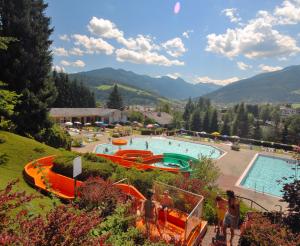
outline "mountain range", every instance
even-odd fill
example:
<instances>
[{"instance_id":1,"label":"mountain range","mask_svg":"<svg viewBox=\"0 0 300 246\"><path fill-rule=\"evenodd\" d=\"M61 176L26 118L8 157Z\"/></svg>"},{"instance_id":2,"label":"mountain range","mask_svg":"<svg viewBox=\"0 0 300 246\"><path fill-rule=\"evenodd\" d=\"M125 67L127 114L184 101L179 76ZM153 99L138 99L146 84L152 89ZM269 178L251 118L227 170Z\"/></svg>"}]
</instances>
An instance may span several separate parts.
<instances>
[{"instance_id":1,"label":"mountain range","mask_svg":"<svg viewBox=\"0 0 300 246\"><path fill-rule=\"evenodd\" d=\"M225 86L204 96L211 99L215 102L224 104L241 102L252 103L293 103L300 102L300 65L295 66L291 66L277 71L259 74L250 78L244 79Z\"/></svg>"},{"instance_id":2,"label":"mountain range","mask_svg":"<svg viewBox=\"0 0 300 246\"><path fill-rule=\"evenodd\" d=\"M97 101L105 102L114 84L118 84L119 88L124 100L125 104L155 104L161 101L173 100L173 101L186 99L190 97L195 98L202 96L209 98L216 103L226 104L242 102L251 103L300 103L300 65L288 67L274 72L262 73L246 79L243 79L223 87L212 83L207 83L191 84L180 78L174 79L168 76L164 76L157 78L144 75L140 75L133 72L121 69L105 68L84 72L74 74L70 74L70 77L82 81L92 89L95 93Z\"/></svg>"},{"instance_id":3,"label":"mountain range","mask_svg":"<svg viewBox=\"0 0 300 246\"><path fill-rule=\"evenodd\" d=\"M133 94L135 90L145 91L148 96L153 96L154 98L158 96L167 98L175 100L180 100L185 99L189 97L194 97L201 96L208 93L214 91L222 86L210 83L191 84L180 78L174 79L167 76L163 76L158 78L152 77L145 75L140 75L133 72L121 69L105 68L95 70L73 74L70 75L71 78L75 78L82 81L89 86L94 90L96 95L99 100L103 99L105 93L103 88L109 88L101 85L111 85L115 83L124 85L122 89L128 92L128 88L134 88L134 90L130 90ZM140 95L136 95L137 97Z\"/></svg>"}]
</instances>

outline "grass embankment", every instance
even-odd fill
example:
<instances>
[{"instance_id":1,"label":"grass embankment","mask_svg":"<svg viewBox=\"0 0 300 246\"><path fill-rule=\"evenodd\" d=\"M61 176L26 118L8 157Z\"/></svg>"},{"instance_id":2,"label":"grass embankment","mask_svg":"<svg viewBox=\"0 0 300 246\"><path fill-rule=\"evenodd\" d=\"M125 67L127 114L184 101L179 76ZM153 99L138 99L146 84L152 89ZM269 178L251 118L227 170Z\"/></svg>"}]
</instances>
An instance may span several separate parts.
<instances>
[{"instance_id":1,"label":"grass embankment","mask_svg":"<svg viewBox=\"0 0 300 246\"><path fill-rule=\"evenodd\" d=\"M22 172L25 165L29 162L35 159L46 156L53 155L63 153L59 150L40 143L34 140L4 131L0 131L0 138L5 139L5 143L0 143L0 155L3 154L7 155L7 161L1 164L0 165L0 189L2 189L6 186L9 181L16 179L20 179L15 188L19 191L25 191L30 194L41 195L40 193L27 184L23 178ZM48 211L52 206L52 202L50 198L46 196L42 196L44 197L38 199L34 199L31 203L30 211L34 213L44 213L41 211ZM45 208L43 210L40 205Z\"/></svg>"}]
</instances>

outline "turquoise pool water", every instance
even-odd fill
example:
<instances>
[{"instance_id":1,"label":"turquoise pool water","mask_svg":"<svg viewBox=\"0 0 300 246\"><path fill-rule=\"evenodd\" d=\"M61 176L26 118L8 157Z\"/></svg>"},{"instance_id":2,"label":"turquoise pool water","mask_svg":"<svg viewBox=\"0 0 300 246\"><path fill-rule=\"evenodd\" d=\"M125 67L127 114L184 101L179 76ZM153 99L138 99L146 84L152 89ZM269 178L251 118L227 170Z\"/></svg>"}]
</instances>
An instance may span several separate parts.
<instances>
[{"instance_id":1,"label":"turquoise pool water","mask_svg":"<svg viewBox=\"0 0 300 246\"><path fill-rule=\"evenodd\" d=\"M129 140L126 146L121 146L121 149L127 149L146 150L146 142L148 142L148 150L152 151L154 154L173 153L181 154L190 156L196 158L203 156L209 157L215 159L219 158L223 154L221 150L218 149L211 146L200 144L192 143L184 141L174 140L165 138L154 137L150 138L133 138L131 145ZM101 144L96 147L96 153L102 153L113 154L120 148L111 144ZM105 151L107 147L108 152Z\"/></svg>"},{"instance_id":2,"label":"turquoise pool water","mask_svg":"<svg viewBox=\"0 0 300 246\"><path fill-rule=\"evenodd\" d=\"M296 176L295 165L288 159L274 157L261 155L258 156L252 165L248 172L243 179L240 184L242 186L250 189L280 197L282 197L281 188L282 190L282 184L278 184L277 180L281 180L283 176L286 177L290 180L292 180L291 176ZM300 170L298 170L297 176L299 179L299 174Z\"/></svg>"}]
</instances>

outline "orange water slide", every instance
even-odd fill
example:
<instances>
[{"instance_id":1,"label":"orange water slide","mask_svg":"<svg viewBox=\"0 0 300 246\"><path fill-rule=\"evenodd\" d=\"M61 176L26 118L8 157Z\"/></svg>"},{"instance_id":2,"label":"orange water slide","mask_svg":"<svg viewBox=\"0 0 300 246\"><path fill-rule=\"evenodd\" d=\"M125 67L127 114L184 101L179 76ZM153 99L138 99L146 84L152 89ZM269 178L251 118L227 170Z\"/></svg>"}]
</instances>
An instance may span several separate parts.
<instances>
[{"instance_id":1,"label":"orange water slide","mask_svg":"<svg viewBox=\"0 0 300 246\"><path fill-rule=\"evenodd\" d=\"M58 196L63 199L74 199L74 193L75 195L74 188L75 188L74 183L74 179L63 175L58 174L52 171L53 163L54 156L49 156L31 162L27 164L24 168L24 174L25 180L31 184L39 189L52 193ZM145 200L145 197L133 186L125 184L120 183L115 185L122 190L125 194L133 197L139 200ZM77 180L76 184L76 188L80 187L83 182Z\"/></svg>"},{"instance_id":2,"label":"orange water slide","mask_svg":"<svg viewBox=\"0 0 300 246\"><path fill-rule=\"evenodd\" d=\"M124 158L120 156L104 154L99 154L98 152L97 156L102 157L106 159L110 160L116 164L120 165L127 168L135 168L139 170L152 170L156 169L157 170L166 171L174 173L179 173L181 169L177 168L173 168L159 167L151 165L153 163L155 163L162 160L162 156L160 155L154 155L151 157L146 158L146 162L148 163L140 163L133 161L124 159Z\"/></svg>"}]
</instances>

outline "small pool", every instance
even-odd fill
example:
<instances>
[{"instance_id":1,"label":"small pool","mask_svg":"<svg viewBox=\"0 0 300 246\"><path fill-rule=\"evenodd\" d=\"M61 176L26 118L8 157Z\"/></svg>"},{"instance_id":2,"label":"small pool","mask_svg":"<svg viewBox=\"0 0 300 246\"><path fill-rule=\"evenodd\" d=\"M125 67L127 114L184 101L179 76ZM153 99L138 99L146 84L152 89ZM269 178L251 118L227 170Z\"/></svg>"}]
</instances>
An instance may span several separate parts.
<instances>
[{"instance_id":1,"label":"small pool","mask_svg":"<svg viewBox=\"0 0 300 246\"><path fill-rule=\"evenodd\" d=\"M283 177L287 177L289 179L286 181L291 181L294 179L290 176L297 176L299 178L300 169L296 173L295 167L294 160L282 158L263 155L258 155L250 167L245 176L241 179L240 185L246 188L258 191L259 192L265 193L276 196L281 197L283 195L281 191L282 185L277 182L277 180L281 180Z\"/></svg>"},{"instance_id":2,"label":"small pool","mask_svg":"<svg viewBox=\"0 0 300 246\"><path fill-rule=\"evenodd\" d=\"M146 150L146 142L148 142L148 150L152 151L154 154L173 153L187 155L198 159L202 156L209 157L213 159L219 158L223 153L222 151L218 149L211 146L183 141L176 140L159 137L149 137L145 138L133 138L131 145L129 140L127 145L121 147L121 149L127 149ZM96 147L96 153L100 153L113 154L120 148L111 144L101 144ZM108 150L107 152L104 150Z\"/></svg>"}]
</instances>

